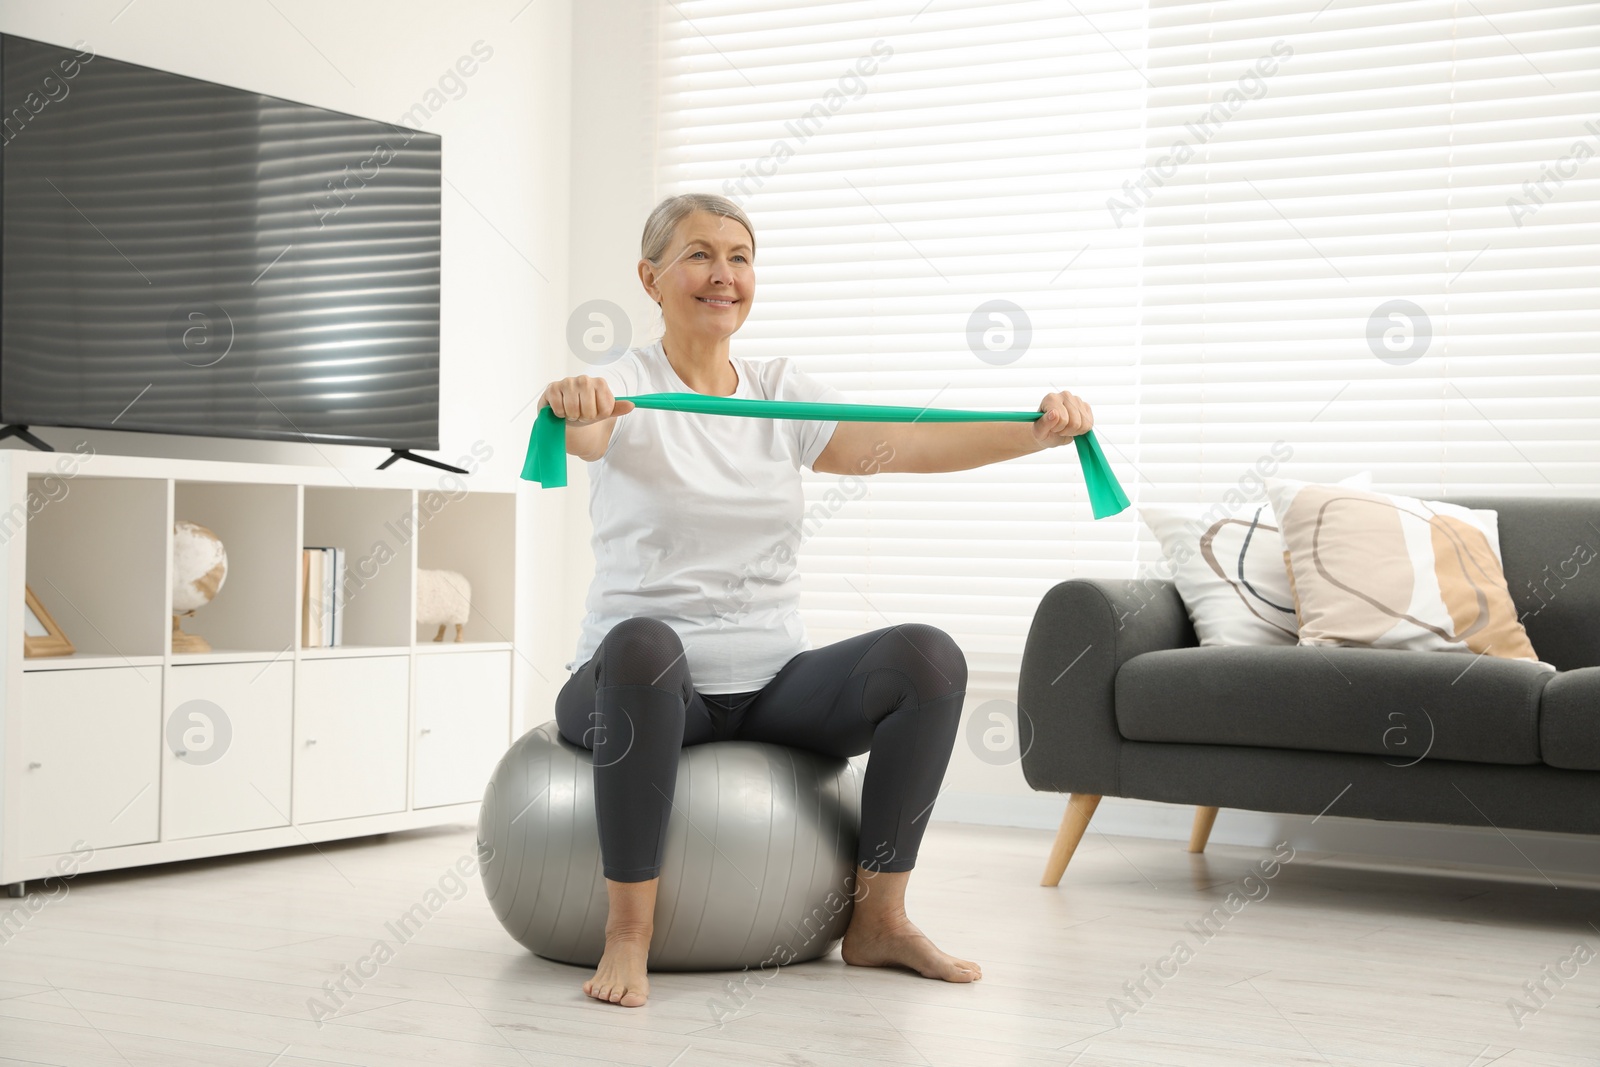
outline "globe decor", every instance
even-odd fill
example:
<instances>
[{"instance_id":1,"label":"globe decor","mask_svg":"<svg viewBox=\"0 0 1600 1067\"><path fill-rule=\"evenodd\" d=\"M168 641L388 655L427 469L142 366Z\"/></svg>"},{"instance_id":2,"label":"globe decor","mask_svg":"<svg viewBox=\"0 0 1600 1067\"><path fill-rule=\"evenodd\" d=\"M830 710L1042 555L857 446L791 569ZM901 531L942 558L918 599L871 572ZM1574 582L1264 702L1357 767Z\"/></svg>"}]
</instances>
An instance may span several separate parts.
<instances>
[{"instance_id":1,"label":"globe decor","mask_svg":"<svg viewBox=\"0 0 1600 1067\"><path fill-rule=\"evenodd\" d=\"M173 614L172 653L208 652L212 647L205 638L197 634L184 633L179 621L211 601L223 585L227 574L227 558L224 546L215 533L208 528L187 520L179 520L174 523L172 606Z\"/></svg>"}]
</instances>

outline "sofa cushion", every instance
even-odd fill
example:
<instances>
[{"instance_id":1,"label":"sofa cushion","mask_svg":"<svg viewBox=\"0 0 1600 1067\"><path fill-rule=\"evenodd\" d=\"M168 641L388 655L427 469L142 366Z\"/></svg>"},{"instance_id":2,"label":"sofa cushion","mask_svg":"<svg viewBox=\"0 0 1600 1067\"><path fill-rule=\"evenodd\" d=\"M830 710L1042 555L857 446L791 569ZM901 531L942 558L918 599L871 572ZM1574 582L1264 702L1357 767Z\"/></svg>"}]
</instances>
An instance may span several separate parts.
<instances>
[{"instance_id":1,"label":"sofa cushion","mask_svg":"<svg viewBox=\"0 0 1600 1067\"><path fill-rule=\"evenodd\" d=\"M1301 645L1370 647L1423 652L1459 652L1538 662L1503 574L1496 512L1388 493L1268 477L1266 487L1278 518L1287 555Z\"/></svg>"},{"instance_id":2,"label":"sofa cushion","mask_svg":"<svg viewBox=\"0 0 1600 1067\"><path fill-rule=\"evenodd\" d=\"M1370 754L1399 766L1426 758L1502 764L1540 763L1540 694L1555 675L1533 662L1454 653L1318 646L1263 646L1259 647L1199 647L1151 651L1127 660L1115 677L1115 712L1120 734L1133 741L1230 745Z\"/></svg>"},{"instance_id":3,"label":"sofa cushion","mask_svg":"<svg viewBox=\"0 0 1600 1067\"><path fill-rule=\"evenodd\" d=\"M1551 679L1545 690L1541 710L1541 749L1544 762L1555 767L1577 770L1600 770L1600 666L1562 672Z\"/></svg>"}]
</instances>

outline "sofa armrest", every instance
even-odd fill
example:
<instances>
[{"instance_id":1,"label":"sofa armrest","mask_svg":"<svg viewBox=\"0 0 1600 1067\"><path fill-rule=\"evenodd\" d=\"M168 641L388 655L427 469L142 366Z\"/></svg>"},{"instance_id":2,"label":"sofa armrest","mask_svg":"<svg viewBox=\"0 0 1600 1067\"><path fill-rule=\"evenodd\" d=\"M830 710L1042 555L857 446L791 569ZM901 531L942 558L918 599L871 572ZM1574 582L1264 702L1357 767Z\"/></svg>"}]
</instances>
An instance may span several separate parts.
<instances>
[{"instance_id":1,"label":"sofa armrest","mask_svg":"<svg viewBox=\"0 0 1600 1067\"><path fill-rule=\"evenodd\" d=\"M1115 719L1114 682L1122 663L1147 651L1194 646L1198 643L1188 613L1171 580L1149 578L1140 580L1076 579L1061 582L1045 593L1031 623L1019 672L1021 762L1026 781L1035 790L1118 796L1121 737Z\"/></svg>"}]
</instances>

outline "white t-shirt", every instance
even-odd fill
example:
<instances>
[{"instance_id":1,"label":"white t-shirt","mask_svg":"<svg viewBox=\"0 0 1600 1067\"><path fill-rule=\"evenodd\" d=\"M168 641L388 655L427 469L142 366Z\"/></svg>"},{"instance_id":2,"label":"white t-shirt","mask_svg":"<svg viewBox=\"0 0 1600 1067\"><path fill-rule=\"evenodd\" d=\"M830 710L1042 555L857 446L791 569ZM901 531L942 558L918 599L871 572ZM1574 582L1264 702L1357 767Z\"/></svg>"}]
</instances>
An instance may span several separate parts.
<instances>
[{"instance_id":1,"label":"white t-shirt","mask_svg":"<svg viewBox=\"0 0 1600 1067\"><path fill-rule=\"evenodd\" d=\"M836 422L742 417L637 408L617 419L605 455L589 464L595 569L575 658L565 668L575 672L591 658L609 629L624 619L643 616L666 622L682 640L691 680L698 691L715 694L753 691L764 687L794 655L811 647L798 612L800 581L797 564L805 508L799 467L810 467L831 438ZM733 398L849 402L847 395L801 371L787 356L756 361L729 355L739 380ZM658 341L597 369L616 396L693 391L678 377Z\"/></svg>"}]
</instances>

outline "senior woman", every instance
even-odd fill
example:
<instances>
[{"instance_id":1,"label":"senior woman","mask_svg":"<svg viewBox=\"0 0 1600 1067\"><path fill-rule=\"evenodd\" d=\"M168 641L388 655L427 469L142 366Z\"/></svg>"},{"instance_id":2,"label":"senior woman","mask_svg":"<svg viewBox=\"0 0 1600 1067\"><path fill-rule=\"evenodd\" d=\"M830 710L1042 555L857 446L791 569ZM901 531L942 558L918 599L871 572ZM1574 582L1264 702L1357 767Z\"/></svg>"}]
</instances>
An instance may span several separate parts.
<instances>
[{"instance_id":1,"label":"senior woman","mask_svg":"<svg viewBox=\"0 0 1600 1067\"><path fill-rule=\"evenodd\" d=\"M948 633L925 623L901 623L812 649L798 613L799 577L796 565L804 505L799 469L844 475L965 470L1067 443L1093 427L1090 407L1067 391L1046 395L1038 407L1047 414L1031 422L881 423L781 420L639 409L615 396L678 391L769 400L848 401L844 393L806 374L787 357L754 361L730 353L730 339L747 319L755 294L753 226L740 207L718 195L690 194L664 199L646 221L638 270L643 286L662 309L664 336L598 371L550 383L540 400L565 421L566 451L589 462L595 567L578 649L555 706L561 736L593 751L594 787L608 906L604 952L585 994L631 1008L648 1000L647 955L680 747L729 738L766 741L845 757L871 750L863 787L853 914L840 948L845 964L907 967L925 977L963 983L982 978L979 964L941 951L905 915L904 892L957 732L967 680L965 656Z\"/></svg>"}]
</instances>

